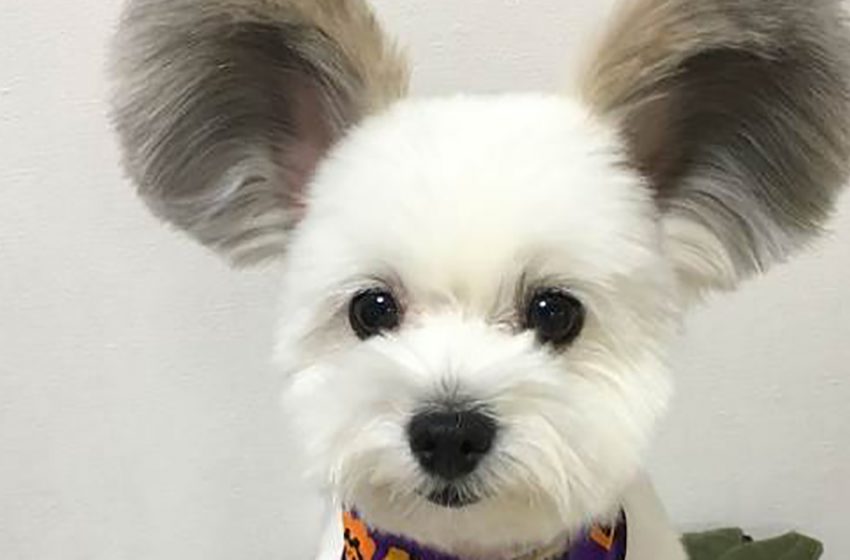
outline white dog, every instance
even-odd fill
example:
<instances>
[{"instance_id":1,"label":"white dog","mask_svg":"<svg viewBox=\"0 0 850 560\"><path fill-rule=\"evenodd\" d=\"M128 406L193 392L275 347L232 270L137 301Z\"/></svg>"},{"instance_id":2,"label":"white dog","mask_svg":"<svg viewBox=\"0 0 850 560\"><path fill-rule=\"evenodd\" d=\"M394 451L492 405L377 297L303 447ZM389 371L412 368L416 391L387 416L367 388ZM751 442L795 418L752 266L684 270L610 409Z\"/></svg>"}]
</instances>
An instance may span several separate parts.
<instances>
[{"instance_id":1,"label":"white dog","mask_svg":"<svg viewBox=\"0 0 850 560\"><path fill-rule=\"evenodd\" d=\"M129 173L153 212L240 265L278 256L285 264L276 360L289 375L287 409L298 419L314 473L346 515L335 515L319 560L350 560L682 559L686 555L640 471L643 452L672 392L664 354L684 312L706 291L729 288L787 256L818 231L848 173L850 153L848 43L838 0L636 0L623 7L570 95L461 96L433 101L407 98L407 67L362 0L132 0L115 42L117 90L114 113Z\"/></svg>"}]
</instances>

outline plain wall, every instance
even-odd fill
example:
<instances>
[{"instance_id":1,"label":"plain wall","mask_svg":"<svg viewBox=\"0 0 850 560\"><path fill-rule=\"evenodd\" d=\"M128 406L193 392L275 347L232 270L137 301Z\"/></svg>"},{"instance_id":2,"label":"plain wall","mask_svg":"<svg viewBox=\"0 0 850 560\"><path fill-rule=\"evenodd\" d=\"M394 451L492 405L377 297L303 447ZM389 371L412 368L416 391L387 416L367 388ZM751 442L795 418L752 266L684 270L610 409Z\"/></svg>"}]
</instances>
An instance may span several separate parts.
<instances>
[{"instance_id":1,"label":"plain wall","mask_svg":"<svg viewBox=\"0 0 850 560\"><path fill-rule=\"evenodd\" d=\"M267 364L275 312L275 271L233 272L209 254L156 223L133 196L118 167L118 155L105 116L108 87L103 72L106 43L120 6L118 0L1 0L0 5L0 559L299 560L312 548L318 508L296 474L287 432L278 411L279 378ZM761 535L797 527L827 541L827 560L850 558L850 367L850 200L845 198L832 235L807 255L733 295L715 299L693 316L674 356L680 391L649 462L676 523L689 527L741 524ZM611 1L515 0L376 1L386 23L411 46L417 94L556 89Z\"/></svg>"}]
</instances>

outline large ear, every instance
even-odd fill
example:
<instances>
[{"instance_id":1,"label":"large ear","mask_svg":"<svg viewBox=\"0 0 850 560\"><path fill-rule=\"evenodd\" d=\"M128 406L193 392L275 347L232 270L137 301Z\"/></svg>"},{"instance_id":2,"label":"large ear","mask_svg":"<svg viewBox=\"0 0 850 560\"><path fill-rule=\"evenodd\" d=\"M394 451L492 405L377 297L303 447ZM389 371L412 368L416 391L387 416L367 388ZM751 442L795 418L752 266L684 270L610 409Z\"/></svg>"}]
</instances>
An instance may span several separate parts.
<instances>
[{"instance_id":1,"label":"large ear","mask_svg":"<svg viewBox=\"0 0 850 560\"><path fill-rule=\"evenodd\" d=\"M645 175L654 190L664 223L670 252L681 276L694 289L726 288L784 258L819 230L848 174L850 135L848 92L850 45L840 0L627 0L583 76L582 95L597 113L619 125L628 144L630 161Z\"/></svg>"},{"instance_id":2,"label":"large ear","mask_svg":"<svg viewBox=\"0 0 850 560\"><path fill-rule=\"evenodd\" d=\"M277 255L285 248L287 234L302 216L305 189L318 162L335 142L364 116L380 110L405 94L408 85L406 65L397 50L384 38L373 15L362 0L130 0L114 43L113 68L117 84L113 114L125 154L125 166L154 213L240 264Z\"/></svg>"}]
</instances>

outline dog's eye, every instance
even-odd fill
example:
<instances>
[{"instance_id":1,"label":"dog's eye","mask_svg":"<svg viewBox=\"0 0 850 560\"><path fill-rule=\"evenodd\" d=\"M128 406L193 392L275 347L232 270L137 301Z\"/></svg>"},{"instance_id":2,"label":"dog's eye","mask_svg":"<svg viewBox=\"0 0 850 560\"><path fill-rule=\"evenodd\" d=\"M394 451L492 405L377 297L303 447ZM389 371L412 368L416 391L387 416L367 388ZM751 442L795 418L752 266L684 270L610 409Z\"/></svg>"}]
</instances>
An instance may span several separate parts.
<instances>
[{"instance_id":1,"label":"dog's eye","mask_svg":"<svg viewBox=\"0 0 850 560\"><path fill-rule=\"evenodd\" d=\"M585 315L585 309L580 301L568 293L561 290L551 289L537 292L531 300L526 312L525 327L536 331L537 337L541 343L562 346L569 344L579 335L584 325Z\"/></svg>"},{"instance_id":2,"label":"dog's eye","mask_svg":"<svg viewBox=\"0 0 850 560\"><path fill-rule=\"evenodd\" d=\"M398 327L400 320L399 306L391 292L381 289L374 289L359 293L352 299L349 309L349 320L352 328L361 341Z\"/></svg>"}]
</instances>

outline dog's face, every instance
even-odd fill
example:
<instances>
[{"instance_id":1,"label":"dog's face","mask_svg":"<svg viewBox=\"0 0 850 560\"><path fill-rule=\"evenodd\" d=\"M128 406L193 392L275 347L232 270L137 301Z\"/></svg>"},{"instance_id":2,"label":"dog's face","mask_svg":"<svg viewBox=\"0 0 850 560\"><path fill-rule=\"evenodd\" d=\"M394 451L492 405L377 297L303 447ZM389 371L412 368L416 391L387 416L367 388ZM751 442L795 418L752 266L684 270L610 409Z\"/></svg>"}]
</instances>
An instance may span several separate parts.
<instances>
[{"instance_id":1,"label":"dog's face","mask_svg":"<svg viewBox=\"0 0 850 560\"><path fill-rule=\"evenodd\" d=\"M663 252L654 206L641 178L623 164L618 138L579 107L557 97L508 97L404 103L365 124L339 146L318 172L303 223L293 240L286 264L278 360L294 376L286 407L303 427L314 467L371 521L388 530L444 544L502 526L492 537L507 543L547 537L604 512L635 470L653 423L669 395L669 382L661 356L676 308L673 274Z\"/></svg>"},{"instance_id":2,"label":"dog's face","mask_svg":"<svg viewBox=\"0 0 850 560\"><path fill-rule=\"evenodd\" d=\"M539 544L617 508L616 497L630 481L671 390L663 354L682 312L702 291L728 287L782 258L818 229L848 171L846 40L835 1L783 2L784 17L775 19L775 3L641 0L623 16L587 66L575 97L535 95L407 101L405 66L360 1L311 0L244 1L134 0L120 34L116 117L130 172L153 211L239 263L279 255L285 266L276 360L289 376L285 405L300 426L314 473L371 524L453 550L484 551Z\"/></svg>"}]
</instances>

